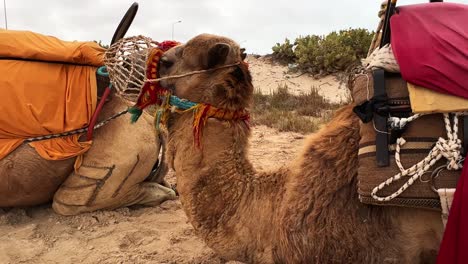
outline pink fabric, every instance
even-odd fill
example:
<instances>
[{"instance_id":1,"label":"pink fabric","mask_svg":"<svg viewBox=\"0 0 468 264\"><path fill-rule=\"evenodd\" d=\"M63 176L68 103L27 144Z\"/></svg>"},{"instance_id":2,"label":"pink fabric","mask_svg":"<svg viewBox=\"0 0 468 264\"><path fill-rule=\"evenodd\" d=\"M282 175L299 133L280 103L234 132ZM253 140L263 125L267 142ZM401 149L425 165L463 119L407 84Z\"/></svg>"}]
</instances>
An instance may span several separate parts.
<instances>
[{"instance_id":1,"label":"pink fabric","mask_svg":"<svg viewBox=\"0 0 468 264\"><path fill-rule=\"evenodd\" d=\"M463 167L462 173L457 185L450 211L448 220L440 248L437 260L437 264L462 264L467 263L468 259L468 181L468 157L466 157Z\"/></svg>"},{"instance_id":2,"label":"pink fabric","mask_svg":"<svg viewBox=\"0 0 468 264\"><path fill-rule=\"evenodd\" d=\"M390 21L391 27L391 44L403 78L408 82L440 92L468 98L468 5L451 3L425 3L398 7L398 12L392 16Z\"/></svg>"}]
</instances>

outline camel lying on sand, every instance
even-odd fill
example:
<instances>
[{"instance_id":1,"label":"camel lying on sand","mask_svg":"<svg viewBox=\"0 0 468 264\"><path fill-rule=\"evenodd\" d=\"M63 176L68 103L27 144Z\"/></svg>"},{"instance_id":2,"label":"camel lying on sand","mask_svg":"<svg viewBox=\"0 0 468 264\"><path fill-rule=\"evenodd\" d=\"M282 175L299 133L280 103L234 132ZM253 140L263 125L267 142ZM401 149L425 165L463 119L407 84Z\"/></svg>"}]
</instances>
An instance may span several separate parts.
<instances>
[{"instance_id":1,"label":"camel lying on sand","mask_svg":"<svg viewBox=\"0 0 468 264\"><path fill-rule=\"evenodd\" d=\"M95 132L92 148L84 155L82 166L74 172L75 158L61 161L53 161L42 159L35 150L28 145L22 145L0 161L0 207L32 206L48 202L53 200L53 208L58 214L71 215L102 209L110 209L137 204L148 205L156 205L168 199L176 199L175 192L166 186L161 185L163 181L153 182L145 181L157 160L159 152L159 141L154 135L152 118L149 114L144 113L139 123L131 124L128 117L122 117L114 120ZM134 103L113 95L111 100L105 104L100 116L107 117L127 108Z\"/></svg>"},{"instance_id":2,"label":"camel lying on sand","mask_svg":"<svg viewBox=\"0 0 468 264\"><path fill-rule=\"evenodd\" d=\"M269 172L256 172L246 156L250 131L244 120L222 120L214 118L207 119L199 141L201 145L194 144L194 114L190 111L171 113L167 123L168 135L167 162L176 172L178 190L183 207L191 223L200 237L223 258L251 263L429 263L435 260L443 229L440 214L432 211L402 208L370 206L359 203L356 184L358 160L359 121L352 111L352 106L345 106L337 112L333 120L320 131L307 139L302 153L288 166ZM194 71L216 69L199 74L165 80L160 83L171 90L177 97L214 106L227 112L242 111L249 107L252 100L253 88L247 65L242 62L244 57L236 42L224 37L204 34L196 37L185 44L169 50L161 60L160 77L184 74ZM219 67L234 63L232 67Z\"/></svg>"}]
</instances>

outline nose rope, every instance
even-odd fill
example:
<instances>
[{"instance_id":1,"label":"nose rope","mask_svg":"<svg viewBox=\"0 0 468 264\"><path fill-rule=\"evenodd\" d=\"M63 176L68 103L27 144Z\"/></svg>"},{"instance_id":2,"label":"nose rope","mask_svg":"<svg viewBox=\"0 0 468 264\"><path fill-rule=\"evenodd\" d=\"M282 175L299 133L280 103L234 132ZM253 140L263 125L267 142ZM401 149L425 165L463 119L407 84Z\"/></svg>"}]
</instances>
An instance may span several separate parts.
<instances>
[{"instance_id":1,"label":"nose rope","mask_svg":"<svg viewBox=\"0 0 468 264\"><path fill-rule=\"evenodd\" d=\"M159 78L153 79L146 79L145 82L153 83L156 82L169 79L176 79L185 77L193 75L198 74L215 71L220 69L232 67L236 66L241 64L241 62L237 62L237 63L230 64L214 68L205 70L194 71L183 74L177 75L173 75Z\"/></svg>"}]
</instances>

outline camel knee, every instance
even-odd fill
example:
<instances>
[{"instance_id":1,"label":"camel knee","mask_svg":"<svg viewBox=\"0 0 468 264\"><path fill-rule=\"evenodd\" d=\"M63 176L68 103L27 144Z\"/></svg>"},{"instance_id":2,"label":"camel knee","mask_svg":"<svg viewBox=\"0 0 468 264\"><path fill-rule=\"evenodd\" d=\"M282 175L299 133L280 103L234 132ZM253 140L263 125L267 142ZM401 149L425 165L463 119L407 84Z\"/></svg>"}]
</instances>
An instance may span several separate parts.
<instances>
[{"instance_id":1,"label":"camel knee","mask_svg":"<svg viewBox=\"0 0 468 264\"><path fill-rule=\"evenodd\" d=\"M156 183L150 182L144 182L133 187L135 188L130 188L124 193L112 199L87 204L80 203L78 199L74 199L75 203L65 202L61 201L59 196L54 197L52 207L56 213L63 215L75 215L88 212L105 209L110 210L121 207L136 205L156 206L168 200L173 200L177 199L176 192L172 189Z\"/></svg>"},{"instance_id":2,"label":"camel knee","mask_svg":"<svg viewBox=\"0 0 468 264\"><path fill-rule=\"evenodd\" d=\"M157 183L143 182L151 169L152 163L146 160L140 159L138 155L133 159L125 159L110 165L103 164L98 166L98 162L88 162L94 165L88 165L84 164L76 171L71 174L55 194L53 203L53 207L56 212L60 214L71 215L97 210L106 209L112 209L136 204L155 205L160 203L166 200L175 198L175 192L171 189L163 186Z\"/></svg>"},{"instance_id":3,"label":"camel knee","mask_svg":"<svg viewBox=\"0 0 468 264\"><path fill-rule=\"evenodd\" d=\"M54 199L52 205L52 207L55 213L62 215L68 216L77 215L83 213L93 211L87 206L73 205L61 203L61 202Z\"/></svg>"}]
</instances>

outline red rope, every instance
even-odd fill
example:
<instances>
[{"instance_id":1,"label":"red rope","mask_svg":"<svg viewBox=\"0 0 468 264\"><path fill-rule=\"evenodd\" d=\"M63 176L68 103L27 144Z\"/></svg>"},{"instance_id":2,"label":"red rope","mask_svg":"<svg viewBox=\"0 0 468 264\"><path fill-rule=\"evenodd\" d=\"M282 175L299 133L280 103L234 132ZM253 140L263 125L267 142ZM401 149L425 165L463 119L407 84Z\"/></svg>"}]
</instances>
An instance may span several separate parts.
<instances>
[{"instance_id":1,"label":"red rope","mask_svg":"<svg viewBox=\"0 0 468 264\"><path fill-rule=\"evenodd\" d=\"M91 119L90 123L88 127L87 136L87 141L88 141L92 140L94 129L94 127L97 121L97 119L101 111L106 99L109 95L111 90L112 89L108 86L104 92L98 105Z\"/></svg>"}]
</instances>

